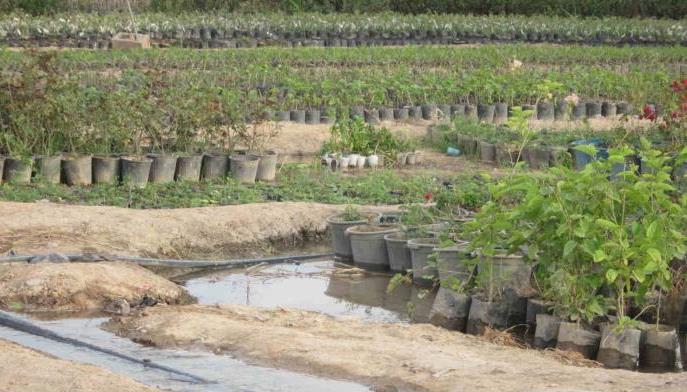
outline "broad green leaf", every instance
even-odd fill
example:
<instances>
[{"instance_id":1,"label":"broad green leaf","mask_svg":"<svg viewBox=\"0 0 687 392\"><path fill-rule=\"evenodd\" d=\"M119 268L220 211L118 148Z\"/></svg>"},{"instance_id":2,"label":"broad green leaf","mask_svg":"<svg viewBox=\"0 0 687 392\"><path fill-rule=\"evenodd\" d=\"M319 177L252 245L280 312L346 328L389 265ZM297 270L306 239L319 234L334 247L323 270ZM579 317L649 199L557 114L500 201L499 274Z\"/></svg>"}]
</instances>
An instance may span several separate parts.
<instances>
[{"instance_id":1,"label":"broad green leaf","mask_svg":"<svg viewBox=\"0 0 687 392\"><path fill-rule=\"evenodd\" d=\"M573 240L569 240L564 246L563 255L563 257L568 257L575 249L577 245L577 242Z\"/></svg>"},{"instance_id":2,"label":"broad green leaf","mask_svg":"<svg viewBox=\"0 0 687 392\"><path fill-rule=\"evenodd\" d=\"M662 258L661 254L657 249L653 248L648 248L646 252L653 262L659 263L660 262Z\"/></svg>"},{"instance_id":3,"label":"broad green leaf","mask_svg":"<svg viewBox=\"0 0 687 392\"><path fill-rule=\"evenodd\" d=\"M608 230L617 230L619 226L615 223L611 221L604 219L600 218L596 220L596 223L602 227Z\"/></svg>"},{"instance_id":4,"label":"broad green leaf","mask_svg":"<svg viewBox=\"0 0 687 392\"><path fill-rule=\"evenodd\" d=\"M594 262L598 262L596 263L603 261L607 259L607 255L605 253L602 249L598 249L594 252L593 256Z\"/></svg>"},{"instance_id":5,"label":"broad green leaf","mask_svg":"<svg viewBox=\"0 0 687 392\"><path fill-rule=\"evenodd\" d=\"M610 269L606 271L606 279L609 284L614 282L617 278L618 277L618 273L617 271L613 269Z\"/></svg>"}]
</instances>

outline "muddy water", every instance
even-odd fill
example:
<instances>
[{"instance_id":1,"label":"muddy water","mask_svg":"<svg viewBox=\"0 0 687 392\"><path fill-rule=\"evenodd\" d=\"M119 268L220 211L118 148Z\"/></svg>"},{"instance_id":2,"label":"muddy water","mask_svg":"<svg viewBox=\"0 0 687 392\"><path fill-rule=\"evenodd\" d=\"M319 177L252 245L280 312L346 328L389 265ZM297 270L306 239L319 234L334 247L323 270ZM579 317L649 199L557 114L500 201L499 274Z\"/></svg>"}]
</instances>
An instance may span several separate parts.
<instances>
[{"instance_id":1,"label":"muddy water","mask_svg":"<svg viewBox=\"0 0 687 392\"><path fill-rule=\"evenodd\" d=\"M62 358L95 365L126 376L145 384L172 391L207 391L211 392L240 391L256 391L260 392L283 391L335 391L346 392L369 391L367 387L354 383L324 379L282 370L249 365L225 355L217 355L199 351L167 350L143 346L102 330L98 327L107 318L77 319L68 319L45 321L30 319L15 315L64 336L74 338L141 359L148 359L153 362L184 371L214 382L210 384L191 384L176 376L160 370L151 369L103 354L27 334L0 326L0 338L8 340Z\"/></svg>"},{"instance_id":2,"label":"muddy water","mask_svg":"<svg viewBox=\"0 0 687 392\"><path fill-rule=\"evenodd\" d=\"M335 316L353 316L370 321L395 322L427 322L429 312L435 296L434 292L419 289L405 285L399 285L389 294L386 289L393 275L380 273L368 273L329 261L316 261L297 264L285 264L236 270L216 271L212 273L187 277L183 283L190 293L196 297L201 304L240 304L267 308L282 307L314 311Z\"/></svg>"},{"instance_id":3,"label":"muddy water","mask_svg":"<svg viewBox=\"0 0 687 392\"><path fill-rule=\"evenodd\" d=\"M335 316L351 316L370 321L393 322L426 322L436 293L401 284L391 292L386 292L392 274L370 273L337 264L332 261L317 261L296 264L287 264L208 272L184 277L184 285L203 304L243 304L266 308L284 307L314 311ZM191 384L180 377L160 370L148 368L84 348L80 348L6 328L0 326L0 337L61 358L95 365L126 376L145 384L172 391L252 391L256 392L287 391L369 391L367 387L354 383L320 378L282 370L249 365L227 355L216 355L202 351L170 350L144 346L104 331L99 326L108 319L91 313L65 319L65 314L46 314L32 318L16 315L53 332L141 359L145 359L213 381L213 384Z\"/></svg>"}]
</instances>

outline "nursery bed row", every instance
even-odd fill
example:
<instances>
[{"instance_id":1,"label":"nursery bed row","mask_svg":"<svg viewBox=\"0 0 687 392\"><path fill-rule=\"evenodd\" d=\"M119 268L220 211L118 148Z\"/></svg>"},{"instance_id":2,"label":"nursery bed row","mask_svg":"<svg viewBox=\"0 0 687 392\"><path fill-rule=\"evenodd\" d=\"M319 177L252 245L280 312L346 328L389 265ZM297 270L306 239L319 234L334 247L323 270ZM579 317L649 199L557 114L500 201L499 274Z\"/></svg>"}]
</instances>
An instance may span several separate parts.
<instances>
[{"instance_id":1,"label":"nursery bed row","mask_svg":"<svg viewBox=\"0 0 687 392\"><path fill-rule=\"evenodd\" d=\"M685 341L676 328L643 324L637 329L627 329L621 332L615 331L611 322L600 322L593 326L566 321L552 315L551 310L554 304L537 299L530 284L533 271L522 255L504 253L488 256L472 253L467 242L457 240L451 245L443 245L442 239L452 222L410 227L395 224L399 216L392 215L366 214L352 216L345 213L327 218L337 260L371 270L390 270L409 274L405 279L421 287L431 287L439 282L440 286L430 313L430 322L448 329L479 335L483 334L487 328L505 329L525 326L533 329L533 345L539 349L555 348L577 352L587 359L594 359L611 368L640 369L651 371L673 371L682 369L681 346ZM472 295L464 291L470 281L487 274L501 294L498 298L483 293ZM465 222L472 219L467 215L459 219Z\"/></svg>"},{"instance_id":2,"label":"nursery bed row","mask_svg":"<svg viewBox=\"0 0 687 392\"><path fill-rule=\"evenodd\" d=\"M510 107L504 103L489 104L481 103L476 105L460 103L458 104L427 104L397 108L366 109L360 106L355 106L348 109L325 108L315 109L298 109L282 111L267 114L276 121L287 121L306 124L330 124L338 120L361 118L368 124L378 124L383 121L430 120L454 118L463 118L476 120L487 123L504 123L512 113ZM566 101L560 101L555 105L548 102L541 102L536 105L525 105L519 106L524 110L532 110L532 118L543 121L563 121L567 120L578 121L585 119L599 118L603 117L608 118L625 115L632 115L634 108L626 102L584 102L569 106Z\"/></svg>"},{"instance_id":3,"label":"nursery bed row","mask_svg":"<svg viewBox=\"0 0 687 392\"><path fill-rule=\"evenodd\" d=\"M134 187L144 187L149 183L165 184L174 181L198 181L224 178L229 174L239 182L250 184L256 181L272 181L276 178L277 154L272 150L260 155L241 153L231 154L202 154L192 155L152 154L145 156L93 156L89 155L43 156L32 158L12 158L0 157L0 170L3 174L2 179L11 184L29 184L32 176L44 183L53 184L63 183L69 185L114 184L121 182Z\"/></svg>"},{"instance_id":4,"label":"nursery bed row","mask_svg":"<svg viewBox=\"0 0 687 392\"><path fill-rule=\"evenodd\" d=\"M75 13L38 16L7 14L0 21L0 39L32 39L46 37L74 38L79 37L101 37L107 39L119 31L148 33L155 39L190 39L208 42L218 40L247 38L258 40L273 39L294 40L352 40L387 39L420 41L433 40L482 40L573 43L684 44L687 40L685 21L644 19L523 16L421 15L406 15L389 13L368 15L300 13L296 15L274 14L219 14L197 13L178 14L148 13L137 15L133 26L129 14L100 14Z\"/></svg>"},{"instance_id":5,"label":"nursery bed row","mask_svg":"<svg viewBox=\"0 0 687 392\"><path fill-rule=\"evenodd\" d=\"M210 70L220 68L224 70L245 70L256 65L271 67L361 67L402 65L408 67L425 67L455 69L463 71L484 68L498 70L511 69L514 58L521 62L523 68L553 67L558 70L583 66L625 67L618 70L636 69L641 68L651 72L672 65L678 70L679 64L685 64L687 49L683 47L589 47L546 45L527 46L523 45L480 45L482 46L450 47L374 48L360 47L343 49L297 48L289 50L278 48L264 48L248 51L191 51L177 48L161 51L137 50L115 50L102 52L84 51L63 51L54 53L59 66L67 72L79 70L116 69L146 69L157 68L165 70L192 69ZM0 57L0 67L7 70L19 70L25 58L21 51L3 51Z\"/></svg>"}]
</instances>

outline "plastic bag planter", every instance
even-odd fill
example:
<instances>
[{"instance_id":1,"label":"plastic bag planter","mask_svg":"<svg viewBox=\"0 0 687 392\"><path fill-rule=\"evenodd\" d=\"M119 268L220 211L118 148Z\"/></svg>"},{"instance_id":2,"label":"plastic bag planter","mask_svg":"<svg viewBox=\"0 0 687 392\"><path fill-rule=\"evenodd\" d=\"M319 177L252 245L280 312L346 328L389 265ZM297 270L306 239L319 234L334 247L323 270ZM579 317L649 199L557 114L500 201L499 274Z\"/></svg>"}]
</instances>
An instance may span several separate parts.
<instances>
[{"instance_id":1,"label":"plastic bag planter","mask_svg":"<svg viewBox=\"0 0 687 392\"><path fill-rule=\"evenodd\" d=\"M572 142L570 152L573 158L574 169L579 171L583 170L585 166L591 162L596 159L603 159L608 158L608 153L602 141L598 139L591 139L587 140L580 140ZM579 150L575 149L575 147L580 145L593 145L597 150L596 156L593 157Z\"/></svg>"},{"instance_id":2,"label":"plastic bag planter","mask_svg":"<svg viewBox=\"0 0 687 392\"><path fill-rule=\"evenodd\" d=\"M96 184L115 184L119 181L121 174L121 159L117 156L111 155L93 156L93 182Z\"/></svg>"},{"instance_id":3,"label":"plastic bag planter","mask_svg":"<svg viewBox=\"0 0 687 392\"><path fill-rule=\"evenodd\" d=\"M4 168L3 179L5 183L16 184L26 184L30 183L33 164L34 164L33 159L29 158L28 159L16 158L6 158L4 162Z\"/></svg>"},{"instance_id":4,"label":"plastic bag planter","mask_svg":"<svg viewBox=\"0 0 687 392\"><path fill-rule=\"evenodd\" d=\"M58 155L59 156L37 156L34 158L35 164L36 177L38 178L43 182L52 184L56 184L60 183L61 177L61 161L62 157Z\"/></svg>"}]
</instances>

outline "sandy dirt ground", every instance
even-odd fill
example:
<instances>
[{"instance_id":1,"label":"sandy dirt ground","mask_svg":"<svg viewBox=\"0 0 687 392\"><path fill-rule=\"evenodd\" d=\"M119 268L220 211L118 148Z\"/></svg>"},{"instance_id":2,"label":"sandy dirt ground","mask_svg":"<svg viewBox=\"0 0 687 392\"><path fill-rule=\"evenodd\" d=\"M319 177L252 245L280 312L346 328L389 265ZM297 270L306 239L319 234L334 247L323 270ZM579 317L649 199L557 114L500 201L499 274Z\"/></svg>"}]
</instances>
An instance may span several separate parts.
<instances>
[{"instance_id":1,"label":"sandy dirt ground","mask_svg":"<svg viewBox=\"0 0 687 392\"><path fill-rule=\"evenodd\" d=\"M59 359L37 351L0 339L0 391L7 392L68 392L87 391L110 392L148 392L159 391L97 367Z\"/></svg>"},{"instance_id":2,"label":"sandy dirt ground","mask_svg":"<svg viewBox=\"0 0 687 392\"><path fill-rule=\"evenodd\" d=\"M216 353L230 353L248 361L329 377L353 380L373 386L376 390L477 391L547 391L551 392L588 391L618 392L625 391L650 391L675 392L687 390L687 374L668 373L659 375L598 368L576 367L563 364L542 352L495 345L476 337L442 329L425 324L373 324L351 319L338 319L315 313L287 309L263 310L242 306L192 306L152 308L136 316L114 319L106 326L109 330L137 341L162 347L180 347L211 350Z\"/></svg>"},{"instance_id":3,"label":"sandy dirt ground","mask_svg":"<svg viewBox=\"0 0 687 392\"><path fill-rule=\"evenodd\" d=\"M326 227L326 217L343 210L344 206L300 202L266 203L230 206L159 210L138 210L113 207L65 205L50 203L26 203L0 202L0 214L2 221L0 228L0 253L6 253L12 250L20 254L32 254L52 252L79 253L83 252L177 258L234 254L238 250L251 244L263 244L273 241L297 241L307 234L325 233ZM374 207L378 210L391 209L394 207Z\"/></svg>"},{"instance_id":4,"label":"sandy dirt ground","mask_svg":"<svg viewBox=\"0 0 687 392\"><path fill-rule=\"evenodd\" d=\"M30 264L22 263L0 264L0 307L7 309L25 311L76 311L101 310L117 300L124 299L133 306L140 303L146 295L162 303L173 304L187 304L195 302L185 289L169 281L138 265L124 262L98 262L96 263L52 263Z\"/></svg>"}]
</instances>

